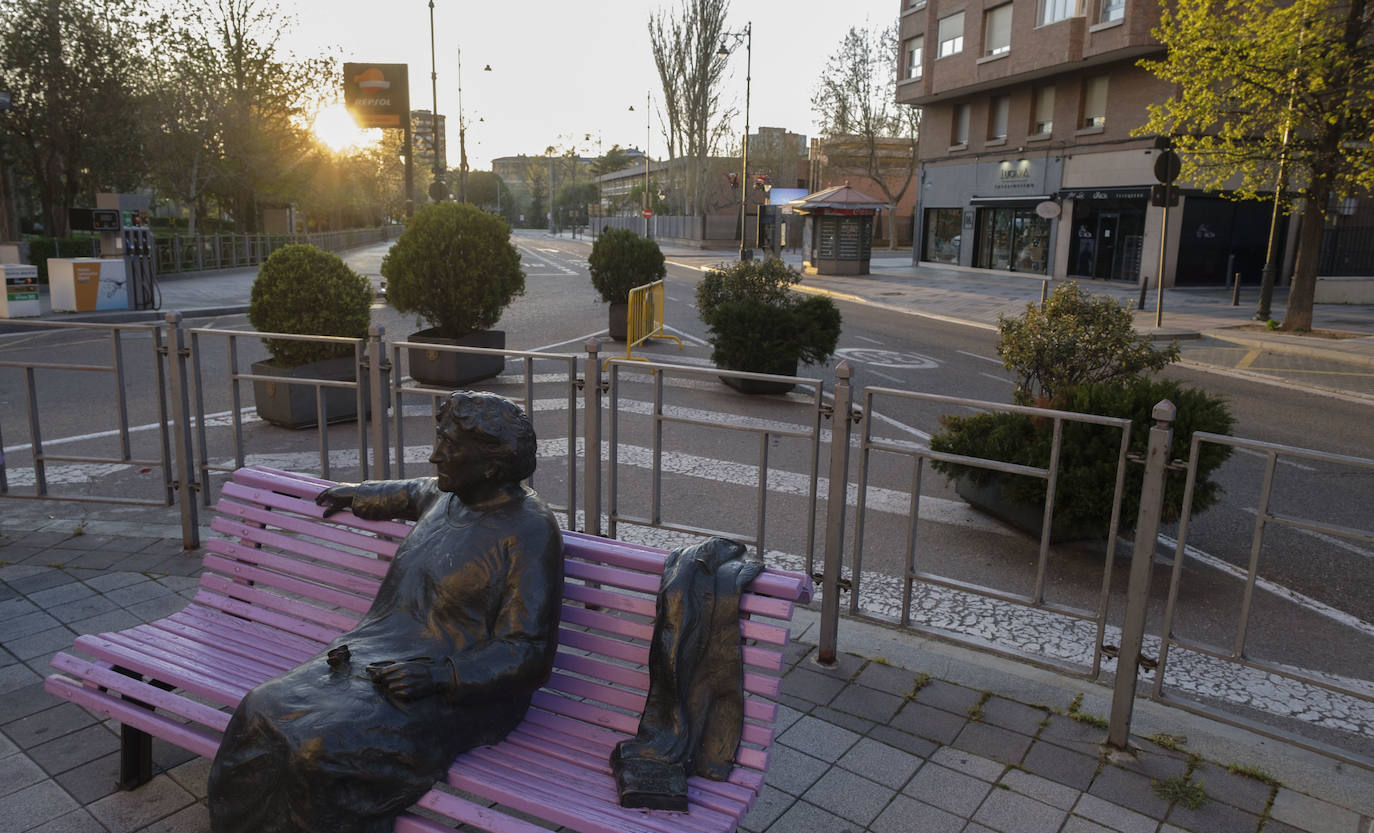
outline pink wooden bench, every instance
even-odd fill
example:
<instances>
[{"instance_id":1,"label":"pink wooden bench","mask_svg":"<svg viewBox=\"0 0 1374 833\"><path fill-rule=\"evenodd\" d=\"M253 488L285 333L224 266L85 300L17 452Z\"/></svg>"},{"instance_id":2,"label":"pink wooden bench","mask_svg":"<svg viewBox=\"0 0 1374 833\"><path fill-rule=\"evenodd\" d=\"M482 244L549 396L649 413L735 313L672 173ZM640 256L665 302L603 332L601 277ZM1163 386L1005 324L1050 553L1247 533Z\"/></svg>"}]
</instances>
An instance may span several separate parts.
<instances>
[{"instance_id":1,"label":"pink wooden bench","mask_svg":"<svg viewBox=\"0 0 1374 833\"><path fill-rule=\"evenodd\" d=\"M566 575L559 650L552 679L536 696L525 721L503 743L465 752L450 769L447 778L397 821L396 831L444 831L455 822L496 833L547 833L513 811L584 833L733 831L762 788L773 736L783 655L794 603L810 601L810 581L801 574L768 569L752 583L741 604L745 663L746 725L734 772L727 782L689 779L689 814L621 809L608 760L612 746L636 731L648 686L648 644L665 551L565 531ZM73 652L55 655L45 689L123 724L122 787L133 788L151 778L151 737L156 736L203 756L214 756L232 709L253 686L319 653L334 636L350 628L367 608L408 523L363 521L346 512L324 521L312 497L330 482L266 468L245 468L226 483L211 527L226 537L208 540L199 590L185 609L167 618L122 631L77 637Z\"/></svg>"}]
</instances>

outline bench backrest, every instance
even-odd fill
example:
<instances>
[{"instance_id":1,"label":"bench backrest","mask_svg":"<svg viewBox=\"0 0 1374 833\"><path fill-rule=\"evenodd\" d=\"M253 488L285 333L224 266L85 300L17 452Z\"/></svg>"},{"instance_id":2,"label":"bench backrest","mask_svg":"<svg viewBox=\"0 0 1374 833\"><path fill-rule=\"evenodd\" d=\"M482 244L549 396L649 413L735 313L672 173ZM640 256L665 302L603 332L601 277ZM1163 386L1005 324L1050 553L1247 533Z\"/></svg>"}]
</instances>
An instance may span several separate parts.
<instances>
[{"instance_id":1,"label":"bench backrest","mask_svg":"<svg viewBox=\"0 0 1374 833\"><path fill-rule=\"evenodd\" d=\"M261 624L264 638L291 644L304 658L318 652L335 635L352 627L371 602L390 559L411 526L402 522L369 522L343 512L325 521L312 498L331 481L261 467L238 470L224 487L211 528L238 540L209 539L197 602ZM648 687L647 660L665 551L565 531L565 581L559 651L552 677L536 698L528 721L556 732L580 736L599 751L636 730ZM759 791L772 739L785 647L794 603L810 601L810 581L800 574L767 569L741 598L746 724L731 784L706 789Z\"/></svg>"}]
</instances>

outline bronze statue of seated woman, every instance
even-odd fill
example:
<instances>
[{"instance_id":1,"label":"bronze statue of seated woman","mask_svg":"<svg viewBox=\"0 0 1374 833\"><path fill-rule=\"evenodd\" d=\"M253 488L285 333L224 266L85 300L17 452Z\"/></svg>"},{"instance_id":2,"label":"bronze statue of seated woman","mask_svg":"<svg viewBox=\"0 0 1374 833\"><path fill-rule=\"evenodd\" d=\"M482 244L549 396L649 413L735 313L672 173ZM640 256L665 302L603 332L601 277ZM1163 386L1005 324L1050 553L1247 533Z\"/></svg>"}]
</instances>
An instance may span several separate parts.
<instances>
[{"instance_id":1,"label":"bronze statue of seated woman","mask_svg":"<svg viewBox=\"0 0 1374 833\"><path fill-rule=\"evenodd\" d=\"M533 693L547 681L555 655L562 582L562 545L558 525L543 501L521 484L535 469L535 437L529 418L512 402L491 394L457 391L440 407L434 453L437 477L337 485L316 497L327 515L348 509L364 519L410 519L417 522L397 551L372 606L354 629L336 638L322 654L252 690L234 711L208 780L213 833L378 833L391 830L394 818L430 789L462 751L501 740L523 719Z\"/></svg>"}]
</instances>

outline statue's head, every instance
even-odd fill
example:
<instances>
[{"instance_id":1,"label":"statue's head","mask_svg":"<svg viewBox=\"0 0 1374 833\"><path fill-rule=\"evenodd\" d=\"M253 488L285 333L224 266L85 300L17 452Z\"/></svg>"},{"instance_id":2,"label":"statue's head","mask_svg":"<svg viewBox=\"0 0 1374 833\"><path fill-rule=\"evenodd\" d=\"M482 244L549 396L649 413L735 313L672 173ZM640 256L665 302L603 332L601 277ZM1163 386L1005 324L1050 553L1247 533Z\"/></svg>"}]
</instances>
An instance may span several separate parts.
<instances>
[{"instance_id":1,"label":"statue's head","mask_svg":"<svg viewBox=\"0 0 1374 833\"><path fill-rule=\"evenodd\" d=\"M485 392L457 391L441 404L437 417L437 443L457 440L460 435L479 450L488 471L488 480L505 483L516 483L529 477L536 469L536 439L531 421L519 406L504 397Z\"/></svg>"}]
</instances>

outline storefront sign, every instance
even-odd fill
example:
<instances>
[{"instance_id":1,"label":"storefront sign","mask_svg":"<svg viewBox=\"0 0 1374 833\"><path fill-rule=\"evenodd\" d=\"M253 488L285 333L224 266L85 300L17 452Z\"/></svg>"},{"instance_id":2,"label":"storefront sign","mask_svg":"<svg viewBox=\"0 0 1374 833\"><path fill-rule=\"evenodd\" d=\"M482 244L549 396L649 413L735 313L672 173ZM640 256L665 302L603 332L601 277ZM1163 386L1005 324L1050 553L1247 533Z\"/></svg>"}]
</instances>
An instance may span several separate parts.
<instances>
[{"instance_id":1,"label":"storefront sign","mask_svg":"<svg viewBox=\"0 0 1374 833\"><path fill-rule=\"evenodd\" d=\"M1003 160L992 166L990 175L983 173L984 166L980 165L980 191L986 195L1009 196L1020 194L1042 193L1043 165L1028 159Z\"/></svg>"},{"instance_id":2,"label":"storefront sign","mask_svg":"<svg viewBox=\"0 0 1374 833\"><path fill-rule=\"evenodd\" d=\"M361 128L398 128L404 126L403 118L408 118L409 106L408 64L380 64L344 63L344 95L346 107Z\"/></svg>"},{"instance_id":3,"label":"storefront sign","mask_svg":"<svg viewBox=\"0 0 1374 833\"><path fill-rule=\"evenodd\" d=\"M1115 200L1143 200L1148 198L1150 193L1148 188L1136 188L1124 189L1104 188L1102 189L1090 189L1062 190L1058 193L1060 198L1077 202Z\"/></svg>"}]
</instances>

